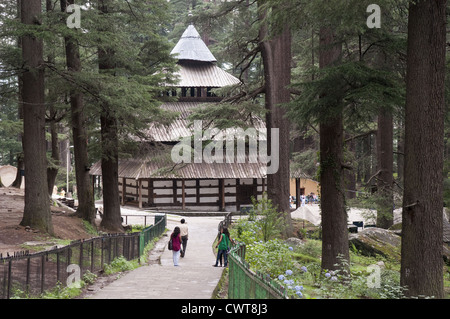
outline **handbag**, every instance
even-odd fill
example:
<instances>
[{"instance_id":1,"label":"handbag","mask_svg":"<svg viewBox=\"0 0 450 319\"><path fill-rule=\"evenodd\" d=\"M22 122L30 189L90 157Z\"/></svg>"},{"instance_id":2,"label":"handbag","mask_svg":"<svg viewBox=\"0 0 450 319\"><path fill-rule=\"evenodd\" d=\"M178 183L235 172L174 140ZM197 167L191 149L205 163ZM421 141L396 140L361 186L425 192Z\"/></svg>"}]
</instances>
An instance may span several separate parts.
<instances>
[{"instance_id":1,"label":"handbag","mask_svg":"<svg viewBox=\"0 0 450 319\"><path fill-rule=\"evenodd\" d=\"M172 239L171 237L168 243L168 248L169 250L173 250L173 244Z\"/></svg>"}]
</instances>

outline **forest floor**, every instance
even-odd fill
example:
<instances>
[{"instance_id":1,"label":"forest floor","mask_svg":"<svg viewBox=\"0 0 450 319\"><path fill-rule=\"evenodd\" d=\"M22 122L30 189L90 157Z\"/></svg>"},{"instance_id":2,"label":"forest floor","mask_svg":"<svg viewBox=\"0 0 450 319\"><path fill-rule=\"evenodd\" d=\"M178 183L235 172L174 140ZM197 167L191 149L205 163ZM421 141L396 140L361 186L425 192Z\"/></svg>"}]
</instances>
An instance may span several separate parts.
<instances>
[{"instance_id":1,"label":"forest floor","mask_svg":"<svg viewBox=\"0 0 450 319\"><path fill-rule=\"evenodd\" d=\"M32 249L33 245L40 246L56 246L55 239L68 240L74 240L94 237L87 232L81 219L76 217L72 217L72 212L62 207L51 206L54 236L50 236L37 230L24 226L19 225L23 217L24 207L24 190L10 187L0 187L0 254L6 257L6 253L12 254L14 252Z\"/></svg>"}]
</instances>

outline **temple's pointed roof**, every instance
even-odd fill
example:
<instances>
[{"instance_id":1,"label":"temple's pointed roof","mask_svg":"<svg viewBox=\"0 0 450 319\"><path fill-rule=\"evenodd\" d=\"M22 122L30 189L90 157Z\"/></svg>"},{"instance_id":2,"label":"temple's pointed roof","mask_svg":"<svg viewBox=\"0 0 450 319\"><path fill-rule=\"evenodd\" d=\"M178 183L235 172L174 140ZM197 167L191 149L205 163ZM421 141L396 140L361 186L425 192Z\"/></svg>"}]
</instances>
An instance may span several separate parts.
<instances>
[{"instance_id":1,"label":"temple's pointed roof","mask_svg":"<svg viewBox=\"0 0 450 319\"><path fill-rule=\"evenodd\" d=\"M173 54L180 60L186 60L206 62L216 62L216 59L206 45L193 25L189 25L174 48L170 53Z\"/></svg>"}]
</instances>

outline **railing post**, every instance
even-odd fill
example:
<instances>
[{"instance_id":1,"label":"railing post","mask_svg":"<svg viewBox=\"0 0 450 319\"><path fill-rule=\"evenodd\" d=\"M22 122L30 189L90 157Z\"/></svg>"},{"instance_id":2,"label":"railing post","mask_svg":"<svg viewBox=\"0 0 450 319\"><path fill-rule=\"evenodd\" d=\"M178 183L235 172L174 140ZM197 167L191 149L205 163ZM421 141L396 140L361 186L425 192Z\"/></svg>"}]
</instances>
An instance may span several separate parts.
<instances>
[{"instance_id":1,"label":"railing post","mask_svg":"<svg viewBox=\"0 0 450 319\"><path fill-rule=\"evenodd\" d=\"M104 265L104 242L105 240L103 236L101 239L101 261L100 266L101 264L101 269L103 269Z\"/></svg>"},{"instance_id":2,"label":"railing post","mask_svg":"<svg viewBox=\"0 0 450 319\"><path fill-rule=\"evenodd\" d=\"M8 265L8 276L7 293L7 299L10 299L11 282L12 263L12 260L9 260Z\"/></svg>"},{"instance_id":3,"label":"railing post","mask_svg":"<svg viewBox=\"0 0 450 319\"><path fill-rule=\"evenodd\" d=\"M41 258L41 293L44 293L45 273L45 255L43 254Z\"/></svg>"},{"instance_id":4,"label":"railing post","mask_svg":"<svg viewBox=\"0 0 450 319\"><path fill-rule=\"evenodd\" d=\"M60 257L59 250L56 254L56 258L57 258L56 263L56 267L57 269L56 268L57 274L56 272L57 282L60 282Z\"/></svg>"},{"instance_id":5,"label":"railing post","mask_svg":"<svg viewBox=\"0 0 450 319\"><path fill-rule=\"evenodd\" d=\"M95 240L92 240L91 243L91 271L93 274L94 270L95 257L94 252L95 245Z\"/></svg>"},{"instance_id":6,"label":"railing post","mask_svg":"<svg viewBox=\"0 0 450 319\"><path fill-rule=\"evenodd\" d=\"M112 245L112 238L110 235L109 239L109 243L108 256L108 264L112 263L111 262Z\"/></svg>"},{"instance_id":7,"label":"railing post","mask_svg":"<svg viewBox=\"0 0 450 319\"><path fill-rule=\"evenodd\" d=\"M83 241L80 241L80 245L79 262L80 272L80 276L83 276Z\"/></svg>"},{"instance_id":8,"label":"railing post","mask_svg":"<svg viewBox=\"0 0 450 319\"><path fill-rule=\"evenodd\" d=\"M27 294L29 292L30 282L30 257L28 257L27 260L26 278L26 290Z\"/></svg>"}]
</instances>

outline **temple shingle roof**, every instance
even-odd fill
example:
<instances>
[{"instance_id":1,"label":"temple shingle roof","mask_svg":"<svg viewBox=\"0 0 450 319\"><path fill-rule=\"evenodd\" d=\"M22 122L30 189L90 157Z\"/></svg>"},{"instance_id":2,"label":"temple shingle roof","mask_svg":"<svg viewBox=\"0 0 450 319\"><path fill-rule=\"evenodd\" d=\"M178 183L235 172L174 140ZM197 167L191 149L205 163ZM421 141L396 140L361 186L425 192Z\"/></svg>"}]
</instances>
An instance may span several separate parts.
<instances>
[{"instance_id":1,"label":"temple shingle roof","mask_svg":"<svg viewBox=\"0 0 450 319\"><path fill-rule=\"evenodd\" d=\"M199 34L193 25L189 25L185 31L176 45L171 52L179 61L184 60L196 61L205 62L216 62L215 58L211 52L201 38Z\"/></svg>"}]
</instances>

